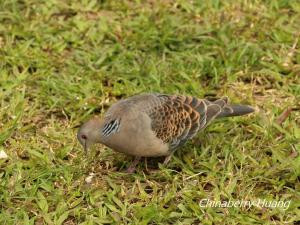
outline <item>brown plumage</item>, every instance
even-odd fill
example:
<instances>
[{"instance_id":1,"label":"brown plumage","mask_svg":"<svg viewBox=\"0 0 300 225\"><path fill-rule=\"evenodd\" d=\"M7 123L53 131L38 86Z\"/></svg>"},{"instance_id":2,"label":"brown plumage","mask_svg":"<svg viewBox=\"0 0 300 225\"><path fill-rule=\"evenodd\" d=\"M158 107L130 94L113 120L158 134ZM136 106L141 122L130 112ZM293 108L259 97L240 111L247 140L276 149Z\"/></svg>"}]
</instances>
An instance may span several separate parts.
<instances>
[{"instance_id":1,"label":"brown plumage","mask_svg":"<svg viewBox=\"0 0 300 225\"><path fill-rule=\"evenodd\" d=\"M128 170L133 170L140 157L167 156L166 163L169 159L174 150L196 135L201 130L205 128L213 119L228 116L235 116L247 114L254 111L251 107L243 105L229 105L227 97L213 101L209 101L205 99L199 99L195 97L159 94L140 94L120 101L112 105L105 115L103 119L94 118L85 123L80 129L78 133L78 138L81 144L86 148L92 144L99 142L117 151L136 156L133 166Z\"/></svg>"}]
</instances>

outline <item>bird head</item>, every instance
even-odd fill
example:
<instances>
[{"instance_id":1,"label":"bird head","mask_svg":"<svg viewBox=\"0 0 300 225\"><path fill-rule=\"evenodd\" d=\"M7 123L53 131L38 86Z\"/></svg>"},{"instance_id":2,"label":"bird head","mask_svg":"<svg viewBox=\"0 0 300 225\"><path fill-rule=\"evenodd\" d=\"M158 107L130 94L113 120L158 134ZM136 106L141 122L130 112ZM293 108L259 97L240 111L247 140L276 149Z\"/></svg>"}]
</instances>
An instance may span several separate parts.
<instances>
[{"instance_id":1,"label":"bird head","mask_svg":"<svg viewBox=\"0 0 300 225\"><path fill-rule=\"evenodd\" d=\"M83 124L78 131L77 136L78 139L80 143L83 147L85 151L86 152L91 145L101 142L102 135L101 132L104 122L104 120L98 117L94 117Z\"/></svg>"}]
</instances>

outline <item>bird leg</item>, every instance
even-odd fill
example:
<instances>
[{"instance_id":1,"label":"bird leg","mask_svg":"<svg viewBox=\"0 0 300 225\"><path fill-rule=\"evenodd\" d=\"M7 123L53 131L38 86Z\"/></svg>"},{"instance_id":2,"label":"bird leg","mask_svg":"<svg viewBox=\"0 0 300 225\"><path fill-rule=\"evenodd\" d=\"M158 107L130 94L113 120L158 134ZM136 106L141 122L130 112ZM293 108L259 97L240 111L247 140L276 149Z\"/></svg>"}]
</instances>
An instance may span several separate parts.
<instances>
[{"instance_id":1,"label":"bird leg","mask_svg":"<svg viewBox=\"0 0 300 225\"><path fill-rule=\"evenodd\" d=\"M135 172L136 168L136 166L139 162L141 158L140 156L136 156L129 167L128 167L126 171L127 173L131 173Z\"/></svg>"},{"instance_id":2,"label":"bird leg","mask_svg":"<svg viewBox=\"0 0 300 225\"><path fill-rule=\"evenodd\" d=\"M163 165L167 165L170 160L172 156L172 152L170 155L166 156L164 160Z\"/></svg>"}]
</instances>

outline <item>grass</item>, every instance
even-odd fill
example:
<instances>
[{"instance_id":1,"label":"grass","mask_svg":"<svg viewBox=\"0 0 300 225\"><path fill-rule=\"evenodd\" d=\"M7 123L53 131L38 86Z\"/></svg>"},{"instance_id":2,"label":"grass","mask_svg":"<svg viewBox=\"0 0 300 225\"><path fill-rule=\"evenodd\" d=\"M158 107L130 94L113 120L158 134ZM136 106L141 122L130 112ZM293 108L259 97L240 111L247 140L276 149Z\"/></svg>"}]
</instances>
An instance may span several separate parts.
<instances>
[{"instance_id":1,"label":"grass","mask_svg":"<svg viewBox=\"0 0 300 225\"><path fill-rule=\"evenodd\" d=\"M0 159L0 224L225 224L298 224L300 220L300 112L300 40L300 4L298 0L238 1L167 1L112 1L0 0L0 149L8 155L8 159ZM153 92L186 94L200 97L228 95L232 102L249 103L257 108L257 113L244 117L223 119L215 122L176 153L168 166L161 166L160 160L150 159L147 164L141 163L136 174L129 175L122 172L129 164L130 158L99 145L94 148L86 158L76 138L77 126L93 115L102 113L116 100L135 94L149 91ZM269 201L292 201L288 209L261 207L241 208L199 207L201 199L228 201L265 199ZM275 123L280 114L289 107L294 109L282 124ZM92 172L94 176L88 184L85 180Z\"/></svg>"}]
</instances>

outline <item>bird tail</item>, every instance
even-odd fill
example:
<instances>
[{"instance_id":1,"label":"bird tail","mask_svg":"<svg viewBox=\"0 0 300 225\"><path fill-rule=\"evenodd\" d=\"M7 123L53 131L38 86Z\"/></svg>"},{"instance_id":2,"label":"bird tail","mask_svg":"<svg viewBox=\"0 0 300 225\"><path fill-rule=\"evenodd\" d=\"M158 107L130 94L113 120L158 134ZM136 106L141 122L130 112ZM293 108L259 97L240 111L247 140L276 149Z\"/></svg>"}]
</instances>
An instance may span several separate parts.
<instances>
[{"instance_id":1,"label":"bird tail","mask_svg":"<svg viewBox=\"0 0 300 225\"><path fill-rule=\"evenodd\" d=\"M222 112L216 117L219 118L226 117L239 116L247 114L254 112L254 109L251 107L247 105L227 105L223 108Z\"/></svg>"},{"instance_id":2,"label":"bird tail","mask_svg":"<svg viewBox=\"0 0 300 225\"><path fill-rule=\"evenodd\" d=\"M251 106L245 105L238 105L230 104L228 98L226 97L224 97L222 98L209 103L220 105L219 106L221 107L222 111L218 114L216 118L229 117L235 116L239 116L251 113L255 111Z\"/></svg>"}]
</instances>

